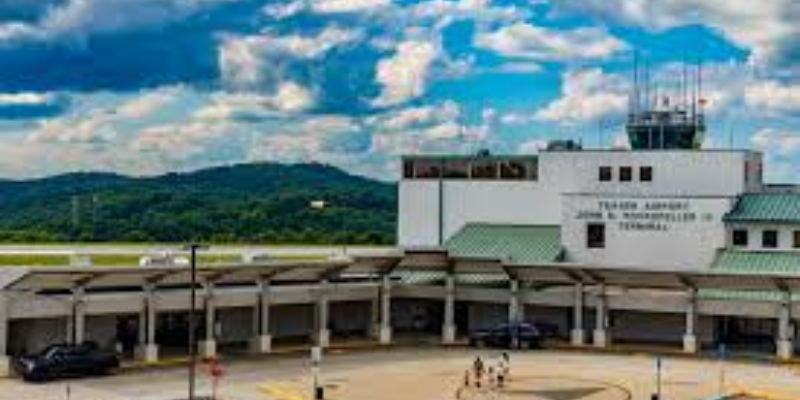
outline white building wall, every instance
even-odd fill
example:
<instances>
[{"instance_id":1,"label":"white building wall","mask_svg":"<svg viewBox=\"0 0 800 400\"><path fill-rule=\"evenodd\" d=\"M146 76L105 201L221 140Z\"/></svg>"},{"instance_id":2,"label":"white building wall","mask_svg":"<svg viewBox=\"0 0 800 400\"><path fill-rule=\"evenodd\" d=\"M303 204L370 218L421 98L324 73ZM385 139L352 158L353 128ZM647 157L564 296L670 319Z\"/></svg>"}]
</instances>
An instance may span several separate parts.
<instances>
[{"instance_id":1,"label":"white building wall","mask_svg":"<svg viewBox=\"0 0 800 400\"><path fill-rule=\"evenodd\" d=\"M439 190L440 192L439 181L433 180L402 180L398 186L398 245L405 247L422 247L439 245Z\"/></svg>"},{"instance_id":2,"label":"white building wall","mask_svg":"<svg viewBox=\"0 0 800 400\"><path fill-rule=\"evenodd\" d=\"M745 173L747 160L760 159L760 154L741 151L574 151L570 152L543 152L540 156L540 175L543 182L547 184L550 179L558 179L564 193L622 194L641 195L711 196L733 196L747 191ZM633 181L628 182L619 182L619 167L634 167ZM600 166L608 166L613 168L613 179L609 182L601 182L598 178ZM640 182L638 169L643 166L653 167L653 178L651 182Z\"/></svg>"},{"instance_id":3,"label":"white building wall","mask_svg":"<svg viewBox=\"0 0 800 400\"><path fill-rule=\"evenodd\" d=\"M544 151L539 156L537 181L457 180L440 180L402 179L399 184L398 244L402 247L426 247L439 245L439 209L442 208L442 241L447 240L469 222L507 224L558 225L562 214L562 195L576 193L602 195L722 197L731 197L761 188L761 153L741 151ZM598 178L600 167L612 167L613 179L609 182L601 182ZM620 167L633 167L632 182L619 182ZM652 182L641 182L639 176L640 167L652 167L653 178Z\"/></svg>"},{"instance_id":4,"label":"white building wall","mask_svg":"<svg viewBox=\"0 0 800 400\"><path fill-rule=\"evenodd\" d=\"M732 205L733 199L727 198L598 196L590 195L569 195L565 197L562 222L562 242L569 260L592 265L637 268L703 269L709 267L717 250L725 245L726 235L722 218ZM603 223L605 227L605 248L587 248L587 225L591 223ZM659 204L676 208L668 210L651 210ZM666 216L667 220L653 217L654 213Z\"/></svg>"}]
</instances>

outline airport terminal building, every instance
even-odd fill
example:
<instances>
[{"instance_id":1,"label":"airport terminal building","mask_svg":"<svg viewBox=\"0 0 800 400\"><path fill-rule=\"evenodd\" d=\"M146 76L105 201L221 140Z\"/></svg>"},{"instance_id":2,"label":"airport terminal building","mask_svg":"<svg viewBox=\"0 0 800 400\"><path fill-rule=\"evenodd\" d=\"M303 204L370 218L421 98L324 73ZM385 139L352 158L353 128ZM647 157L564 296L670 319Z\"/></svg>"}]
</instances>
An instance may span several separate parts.
<instances>
[{"instance_id":1,"label":"airport terminal building","mask_svg":"<svg viewBox=\"0 0 800 400\"><path fill-rule=\"evenodd\" d=\"M631 150L585 150L572 143L558 143L534 155L497 155L407 156L402 159L402 178L399 183L398 247L355 251L325 260L244 262L239 264L201 266L195 315L189 315L190 274L185 266L113 268L81 267L14 269L0 273L0 354L2 358L37 351L52 343L92 341L122 350L132 359L153 360L187 352L188 318L198 320L199 350L206 356L234 352L268 353L281 344L316 343L324 347L353 338L387 344L410 339L447 344L459 343L470 330L511 320L546 321L558 327L558 337L565 345L606 347L627 343L659 344L690 352L709 351L724 343L731 351L768 354L787 360L797 349L795 315L800 315L800 190L763 182L763 155L750 150L700 150L703 119L676 111L652 111L632 118L629 127Z\"/></svg>"}]
</instances>

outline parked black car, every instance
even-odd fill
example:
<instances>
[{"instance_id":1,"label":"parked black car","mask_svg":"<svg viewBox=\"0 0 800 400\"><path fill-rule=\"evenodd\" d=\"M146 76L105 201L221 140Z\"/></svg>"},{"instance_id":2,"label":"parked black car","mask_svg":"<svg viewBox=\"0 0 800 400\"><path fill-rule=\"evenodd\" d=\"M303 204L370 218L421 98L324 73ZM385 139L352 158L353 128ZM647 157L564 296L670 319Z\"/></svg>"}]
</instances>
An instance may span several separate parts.
<instances>
[{"instance_id":1,"label":"parked black car","mask_svg":"<svg viewBox=\"0 0 800 400\"><path fill-rule=\"evenodd\" d=\"M522 349L533 348L540 348L545 335L535 324L523 322L517 322L515 323L504 323L485 329L480 329L470 333L470 346L481 347L522 348Z\"/></svg>"},{"instance_id":2,"label":"parked black car","mask_svg":"<svg viewBox=\"0 0 800 400\"><path fill-rule=\"evenodd\" d=\"M34 382L41 382L61 378L109 374L114 372L120 367L120 361L117 353L100 350L96 344L91 342L86 342L78 345L64 344L53 345L37 354L17 358L14 364L15 370L24 380Z\"/></svg>"}]
</instances>

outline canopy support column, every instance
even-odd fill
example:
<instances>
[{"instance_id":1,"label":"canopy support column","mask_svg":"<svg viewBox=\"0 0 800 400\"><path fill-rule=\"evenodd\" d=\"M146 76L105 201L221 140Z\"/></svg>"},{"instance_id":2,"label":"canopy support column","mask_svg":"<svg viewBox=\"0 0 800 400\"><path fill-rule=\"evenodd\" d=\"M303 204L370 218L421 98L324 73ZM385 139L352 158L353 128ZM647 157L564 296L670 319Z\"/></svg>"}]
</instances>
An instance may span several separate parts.
<instances>
[{"instance_id":1,"label":"canopy support column","mask_svg":"<svg viewBox=\"0 0 800 400\"><path fill-rule=\"evenodd\" d=\"M322 348L327 348L330 344L329 315L328 284L327 279L323 279L320 283L318 289L317 316L317 345Z\"/></svg>"},{"instance_id":2,"label":"canopy support column","mask_svg":"<svg viewBox=\"0 0 800 400\"><path fill-rule=\"evenodd\" d=\"M205 358L214 358L217 354L216 331L216 324L215 320L216 308L213 283L206 283L204 286L205 291L204 296L205 328L205 339L199 342L199 354Z\"/></svg>"},{"instance_id":3,"label":"canopy support column","mask_svg":"<svg viewBox=\"0 0 800 400\"><path fill-rule=\"evenodd\" d=\"M601 283L597 294L596 303L596 319L595 328L593 332L593 343L595 347L602 348L608 347L609 343L608 324L608 317L607 296L605 284Z\"/></svg>"},{"instance_id":4,"label":"canopy support column","mask_svg":"<svg viewBox=\"0 0 800 400\"><path fill-rule=\"evenodd\" d=\"M698 345L696 333L696 325L698 320L697 299L697 291L695 288L691 288L688 292L687 299L685 321L685 333L683 337L683 351L686 353L696 353L698 350Z\"/></svg>"},{"instance_id":5,"label":"canopy support column","mask_svg":"<svg viewBox=\"0 0 800 400\"><path fill-rule=\"evenodd\" d=\"M257 282L258 292L255 301L253 319L253 328L254 336L251 340L251 352L257 354L265 354L272 351L272 339L270 323L271 289L271 284L269 280L262 279Z\"/></svg>"},{"instance_id":6,"label":"canopy support column","mask_svg":"<svg viewBox=\"0 0 800 400\"><path fill-rule=\"evenodd\" d=\"M523 319L522 306L519 297L519 281L513 278L510 282L510 294L509 301L508 318L509 322L518 322Z\"/></svg>"},{"instance_id":7,"label":"canopy support column","mask_svg":"<svg viewBox=\"0 0 800 400\"><path fill-rule=\"evenodd\" d=\"M792 358L794 345L792 332L791 311L791 292L785 290L784 297L779 310L778 331L778 336L776 345L777 353L777 357L782 360L788 360Z\"/></svg>"},{"instance_id":8,"label":"canopy support column","mask_svg":"<svg viewBox=\"0 0 800 400\"><path fill-rule=\"evenodd\" d=\"M575 346L581 346L585 344L585 332L583 323L584 317L584 302L585 296L583 283L577 282L575 285L573 316L573 328L571 332L571 343Z\"/></svg>"},{"instance_id":9,"label":"canopy support column","mask_svg":"<svg viewBox=\"0 0 800 400\"><path fill-rule=\"evenodd\" d=\"M451 344L455 343L456 332L455 319L455 276L452 272L447 275L445 282L445 293L444 322L442 332L442 340L443 344Z\"/></svg>"},{"instance_id":10,"label":"canopy support column","mask_svg":"<svg viewBox=\"0 0 800 400\"><path fill-rule=\"evenodd\" d=\"M8 377L11 373L11 359L8 355L8 338L9 334L8 323L8 303L7 294L0 292L0 377Z\"/></svg>"},{"instance_id":11,"label":"canopy support column","mask_svg":"<svg viewBox=\"0 0 800 400\"><path fill-rule=\"evenodd\" d=\"M391 306L391 280L389 274L383 276L381 290L381 314L379 338L379 342L382 344L387 345L392 343Z\"/></svg>"},{"instance_id":12,"label":"canopy support column","mask_svg":"<svg viewBox=\"0 0 800 400\"><path fill-rule=\"evenodd\" d=\"M82 286L72 288L71 321L69 325L70 329L69 336L69 342L73 344L79 344L85 342L85 304L84 300L85 290Z\"/></svg>"},{"instance_id":13,"label":"canopy support column","mask_svg":"<svg viewBox=\"0 0 800 400\"><path fill-rule=\"evenodd\" d=\"M139 329L140 335L140 346L137 352L139 358L147 362L154 362L158 361L158 346L156 342L157 310L157 304L155 294L155 285L150 283L144 286L143 308L140 314L140 325Z\"/></svg>"}]
</instances>

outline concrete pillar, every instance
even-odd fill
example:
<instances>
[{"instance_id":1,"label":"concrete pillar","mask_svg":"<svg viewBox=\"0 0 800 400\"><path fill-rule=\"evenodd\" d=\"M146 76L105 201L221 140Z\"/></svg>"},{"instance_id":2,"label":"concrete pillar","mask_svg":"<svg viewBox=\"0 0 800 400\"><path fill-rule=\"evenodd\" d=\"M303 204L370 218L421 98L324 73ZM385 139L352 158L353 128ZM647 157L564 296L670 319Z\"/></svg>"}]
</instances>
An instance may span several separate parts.
<instances>
[{"instance_id":1,"label":"concrete pillar","mask_svg":"<svg viewBox=\"0 0 800 400\"><path fill-rule=\"evenodd\" d=\"M159 355L159 349L156 340L157 312L157 305L155 289L155 285L151 284L147 284L144 289L143 307L140 316L140 325L139 329L140 335L139 339L140 343L137 353L139 359L150 363L158 361Z\"/></svg>"},{"instance_id":2,"label":"concrete pillar","mask_svg":"<svg viewBox=\"0 0 800 400\"><path fill-rule=\"evenodd\" d=\"M443 344L454 344L456 335L455 316L455 275L451 273L447 275L445 282L445 296L444 319L442 334L442 340Z\"/></svg>"},{"instance_id":3,"label":"concrete pillar","mask_svg":"<svg viewBox=\"0 0 800 400\"><path fill-rule=\"evenodd\" d=\"M571 332L571 343L575 346L581 346L585 344L585 333L583 319L584 321L584 287L583 283L577 282L575 286L573 313L573 328Z\"/></svg>"},{"instance_id":4,"label":"concrete pillar","mask_svg":"<svg viewBox=\"0 0 800 400\"><path fill-rule=\"evenodd\" d=\"M382 279L380 302L381 309L380 318L379 342L384 345L391 344L392 340L391 311L391 281L389 275L385 275Z\"/></svg>"},{"instance_id":5,"label":"concrete pillar","mask_svg":"<svg viewBox=\"0 0 800 400\"><path fill-rule=\"evenodd\" d=\"M792 358L794 345L793 341L791 317L791 292L786 292L779 310L778 331L776 347L777 351L777 357L782 360L788 360Z\"/></svg>"},{"instance_id":6,"label":"concrete pillar","mask_svg":"<svg viewBox=\"0 0 800 400\"><path fill-rule=\"evenodd\" d=\"M271 283L267 280L262 280L258 282L258 292L254 309L254 336L251 341L251 352L258 354L264 354L272 351L272 340L270 324L271 288Z\"/></svg>"},{"instance_id":7,"label":"concrete pillar","mask_svg":"<svg viewBox=\"0 0 800 400\"><path fill-rule=\"evenodd\" d=\"M208 358L216 357L217 353L215 325L215 315L216 311L215 306L214 291L213 284L208 283L204 285L205 290L204 295L205 329L205 339L198 342L198 352L201 357Z\"/></svg>"},{"instance_id":8,"label":"concrete pillar","mask_svg":"<svg viewBox=\"0 0 800 400\"><path fill-rule=\"evenodd\" d=\"M326 278L320 282L318 289L317 316L317 345L323 348L329 347L330 343L329 316L328 282Z\"/></svg>"},{"instance_id":9,"label":"concrete pillar","mask_svg":"<svg viewBox=\"0 0 800 400\"><path fill-rule=\"evenodd\" d=\"M11 375L11 360L8 354L8 338L9 334L8 323L8 303L7 294L0 291L0 377L7 377Z\"/></svg>"},{"instance_id":10,"label":"concrete pillar","mask_svg":"<svg viewBox=\"0 0 800 400\"><path fill-rule=\"evenodd\" d=\"M697 293L696 289L690 289L687 298L685 321L685 332L683 338L683 351L686 353L696 353L698 350L698 344L696 332L696 325L698 320L697 301Z\"/></svg>"},{"instance_id":11,"label":"concrete pillar","mask_svg":"<svg viewBox=\"0 0 800 400\"><path fill-rule=\"evenodd\" d=\"M70 324L72 329L71 338L71 342L77 344L83 343L85 340L85 304L84 299L85 291L83 287L77 287L72 290L72 324Z\"/></svg>"},{"instance_id":12,"label":"concrete pillar","mask_svg":"<svg viewBox=\"0 0 800 400\"><path fill-rule=\"evenodd\" d=\"M593 332L593 343L595 347L603 348L609 346L608 319L607 297L605 284L600 284L596 300L596 319L595 328Z\"/></svg>"},{"instance_id":13,"label":"concrete pillar","mask_svg":"<svg viewBox=\"0 0 800 400\"><path fill-rule=\"evenodd\" d=\"M521 308L521 304L519 298L519 282L515 279L510 280L510 294L509 301L508 318L509 322L520 322L523 318L523 314Z\"/></svg>"}]
</instances>

